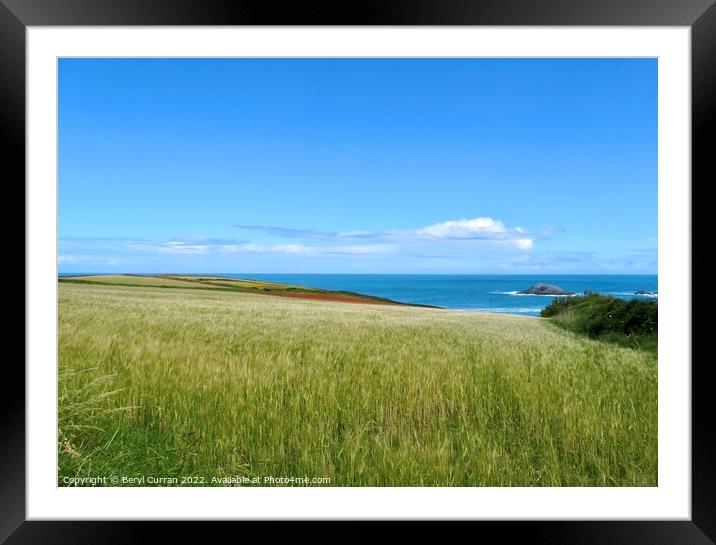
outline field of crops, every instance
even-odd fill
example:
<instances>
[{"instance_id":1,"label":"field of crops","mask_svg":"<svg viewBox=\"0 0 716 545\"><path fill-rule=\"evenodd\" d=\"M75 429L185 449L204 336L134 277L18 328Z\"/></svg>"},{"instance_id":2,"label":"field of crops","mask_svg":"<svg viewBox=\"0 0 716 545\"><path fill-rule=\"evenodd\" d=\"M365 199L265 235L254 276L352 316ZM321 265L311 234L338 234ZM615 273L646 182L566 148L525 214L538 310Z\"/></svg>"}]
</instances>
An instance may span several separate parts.
<instances>
[{"instance_id":1,"label":"field of crops","mask_svg":"<svg viewBox=\"0 0 716 545\"><path fill-rule=\"evenodd\" d=\"M282 477L322 478L330 486L653 486L657 484L657 360L648 353L580 337L537 318L410 307L307 300L218 289L191 289L191 281L176 277L176 286L135 286L61 282L59 288L58 484L66 486L68 477L116 475L146 479L129 484L151 484L146 477L169 478L164 484L223 485L236 476L249 478Z\"/></svg>"},{"instance_id":2,"label":"field of crops","mask_svg":"<svg viewBox=\"0 0 716 545\"><path fill-rule=\"evenodd\" d=\"M358 303L391 304L404 304L391 300L352 292L328 290L248 279L231 278L216 276L186 275L138 275L125 274L121 275L74 275L70 277L62 277L58 280L62 283L121 286L134 287L145 287L150 286L163 288L208 289L267 295Z\"/></svg>"}]
</instances>

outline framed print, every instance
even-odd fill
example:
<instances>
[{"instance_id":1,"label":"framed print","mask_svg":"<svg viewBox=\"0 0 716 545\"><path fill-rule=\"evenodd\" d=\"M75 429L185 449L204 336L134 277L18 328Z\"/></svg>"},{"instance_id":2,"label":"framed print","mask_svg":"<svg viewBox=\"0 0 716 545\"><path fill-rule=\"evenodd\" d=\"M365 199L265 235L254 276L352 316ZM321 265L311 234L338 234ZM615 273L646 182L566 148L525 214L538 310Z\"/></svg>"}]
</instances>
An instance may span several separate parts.
<instances>
[{"instance_id":1,"label":"framed print","mask_svg":"<svg viewBox=\"0 0 716 545\"><path fill-rule=\"evenodd\" d=\"M3 118L16 189L24 179L24 276L8 270L5 282L25 286L25 367L6 394L1 535L10 543L111 541L159 521L197 521L178 530L188 540L216 521L346 521L345 532L361 533L374 520L470 520L489 533L546 543L711 543L716 532L708 360L694 350L705 332L711 274L704 187L712 172L706 135L713 126L715 8L709 3L603 4L555 2L529 14L508 3L415 4L409 11L386 2L347 19L330 10L267 13L253 5L137 5L2 1Z\"/></svg>"}]
</instances>

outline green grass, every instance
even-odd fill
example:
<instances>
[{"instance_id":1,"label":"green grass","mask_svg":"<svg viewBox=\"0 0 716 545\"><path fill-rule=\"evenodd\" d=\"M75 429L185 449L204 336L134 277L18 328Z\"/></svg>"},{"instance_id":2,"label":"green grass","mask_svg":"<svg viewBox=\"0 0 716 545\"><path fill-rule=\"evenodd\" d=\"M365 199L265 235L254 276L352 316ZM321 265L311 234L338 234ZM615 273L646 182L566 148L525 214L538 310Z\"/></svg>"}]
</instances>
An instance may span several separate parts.
<instances>
[{"instance_id":1,"label":"green grass","mask_svg":"<svg viewBox=\"0 0 716 545\"><path fill-rule=\"evenodd\" d=\"M657 360L648 353L588 339L551 326L544 319L399 306L313 301L221 290L60 282L59 289L59 485L68 477L125 476L198 477L210 486L212 477L243 476L329 477L331 486L653 486L657 484Z\"/></svg>"}]
</instances>

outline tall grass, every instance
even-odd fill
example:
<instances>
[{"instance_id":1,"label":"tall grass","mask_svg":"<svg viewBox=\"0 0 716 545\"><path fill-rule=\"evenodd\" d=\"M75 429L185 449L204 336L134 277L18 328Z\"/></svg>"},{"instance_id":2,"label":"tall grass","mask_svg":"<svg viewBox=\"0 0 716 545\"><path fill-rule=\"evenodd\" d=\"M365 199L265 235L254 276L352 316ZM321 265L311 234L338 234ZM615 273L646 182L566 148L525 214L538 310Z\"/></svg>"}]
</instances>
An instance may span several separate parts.
<instances>
[{"instance_id":1,"label":"tall grass","mask_svg":"<svg viewBox=\"0 0 716 545\"><path fill-rule=\"evenodd\" d=\"M59 286L59 485L66 484L64 477L99 476L201 477L207 486L215 476L267 477L329 477L333 486L652 486L657 484L657 367L655 358L646 353L586 339L549 326L539 319L414 308L307 301L246 294L181 289L97 286L64 283Z\"/></svg>"}]
</instances>

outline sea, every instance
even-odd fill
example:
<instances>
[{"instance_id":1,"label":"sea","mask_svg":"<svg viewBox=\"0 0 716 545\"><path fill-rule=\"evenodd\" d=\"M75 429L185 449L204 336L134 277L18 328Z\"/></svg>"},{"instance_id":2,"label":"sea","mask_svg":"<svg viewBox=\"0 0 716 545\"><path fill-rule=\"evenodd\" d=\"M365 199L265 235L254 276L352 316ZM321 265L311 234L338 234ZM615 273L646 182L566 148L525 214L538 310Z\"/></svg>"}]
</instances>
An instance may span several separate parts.
<instances>
[{"instance_id":1,"label":"sea","mask_svg":"<svg viewBox=\"0 0 716 545\"><path fill-rule=\"evenodd\" d=\"M537 283L552 284L577 294L591 291L626 299L658 300L658 275L450 275L428 274L309 274L207 273L236 278L264 280L331 290L349 291L391 299L400 302L434 306L465 311L505 313L529 316L538 316L541 310L553 300L556 296L525 295L518 293ZM650 295L642 296L634 295L638 291L648 291Z\"/></svg>"}]
</instances>

